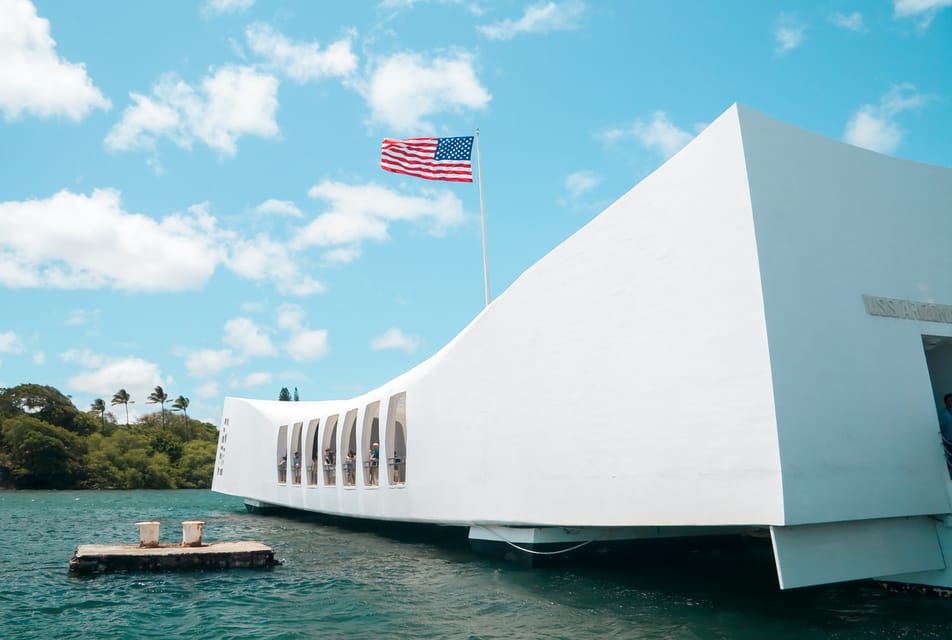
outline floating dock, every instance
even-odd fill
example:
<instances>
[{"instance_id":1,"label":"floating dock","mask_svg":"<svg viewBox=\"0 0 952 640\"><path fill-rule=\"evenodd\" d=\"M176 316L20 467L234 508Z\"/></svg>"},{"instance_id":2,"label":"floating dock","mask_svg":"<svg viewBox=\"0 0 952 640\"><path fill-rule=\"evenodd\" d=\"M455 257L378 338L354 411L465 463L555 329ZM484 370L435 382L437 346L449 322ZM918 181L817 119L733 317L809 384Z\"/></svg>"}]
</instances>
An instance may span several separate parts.
<instances>
[{"instance_id":1,"label":"floating dock","mask_svg":"<svg viewBox=\"0 0 952 640\"><path fill-rule=\"evenodd\" d=\"M280 564L274 557L274 551L263 543L249 542L224 542L208 544L198 547L186 547L175 545L142 548L137 545L111 545L95 544L79 545L69 564L69 573L86 574L116 571L165 571L236 568L263 568Z\"/></svg>"},{"instance_id":2,"label":"floating dock","mask_svg":"<svg viewBox=\"0 0 952 640\"><path fill-rule=\"evenodd\" d=\"M203 544L201 538L202 521L183 521L183 540L181 544L158 544L158 521L136 523L140 529L140 544L91 544L79 545L69 563L69 573L88 574L118 571L170 571L238 568L265 568L282 564L274 556L274 551L269 547L256 541L222 542Z\"/></svg>"}]
</instances>

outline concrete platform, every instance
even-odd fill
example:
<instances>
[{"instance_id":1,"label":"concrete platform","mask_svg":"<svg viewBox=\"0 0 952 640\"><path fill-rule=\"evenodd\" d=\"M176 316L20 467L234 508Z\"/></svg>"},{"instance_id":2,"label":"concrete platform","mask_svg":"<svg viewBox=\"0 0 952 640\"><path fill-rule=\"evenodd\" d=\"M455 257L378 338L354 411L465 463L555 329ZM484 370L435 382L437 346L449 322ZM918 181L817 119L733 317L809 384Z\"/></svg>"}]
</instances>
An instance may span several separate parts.
<instances>
[{"instance_id":1,"label":"concrete platform","mask_svg":"<svg viewBox=\"0 0 952 640\"><path fill-rule=\"evenodd\" d=\"M170 545L153 547L141 547L137 545L79 545L69 563L69 573L87 574L116 571L163 571L269 567L282 564L274 558L274 551L269 547L257 541L213 543L199 546Z\"/></svg>"}]
</instances>

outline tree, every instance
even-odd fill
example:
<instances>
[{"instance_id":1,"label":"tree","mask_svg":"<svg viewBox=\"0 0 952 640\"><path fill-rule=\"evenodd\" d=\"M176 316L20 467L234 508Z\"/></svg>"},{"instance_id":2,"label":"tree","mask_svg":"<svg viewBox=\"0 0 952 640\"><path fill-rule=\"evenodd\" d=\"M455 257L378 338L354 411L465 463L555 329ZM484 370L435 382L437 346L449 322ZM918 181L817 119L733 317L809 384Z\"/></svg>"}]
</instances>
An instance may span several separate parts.
<instances>
[{"instance_id":1,"label":"tree","mask_svg":"<svg viewBox=\"0 0 952 640\"><path fill-rule=\"evenodd\" d=\"M2 447L8 454L10 476L17 488L28 489L62 489L71 488L75 482L82 480L84 473L83 458L85 454L85 439L61 427L47 423L28 414L3 420L0 436Z\"/></svg>"},{"instance_id":2,"label":"tree","mask_svg":"<svg viewBox=\"0 0 952 640\"><path fill-rule=\"evenodd\" d=\"M90 404L90 410L95 413L99 415L101 419L101 432L105 434L105 420L106 406L104 400L101 398L97 398Z\"/></svg>"},{"instance_id":3,"label":"tree","mask_svg":"<svg viewBox=\"0 0 952 640\"><path fill-rule=\"evenodd\" d=\"M189 440L188 431L188 420L187 409L190 403L189 398L181 395L172 403L172 409L175 411L182 411L185 419L186 431L186 440Z\"/></svg>"},{"instance_id":4,"label":"tree","mask_svg":"<svg viewBox=\"0 0 952 640\"><path fill-rule=\"evenodd\" d=\"M125 428L108 430L115 420L103 398L92 402L90 411L79 411L69 398L52 387L28 384L10 388L0 388L0 488L33 489L122 489L209 488L214 471L219 433L215 425L186 417L187 398L180 396L174 404L182 406L182 414L147 413ZM155 394L155 403L160 404L167 395L160 387ZM95 412L106 423L106 430L97 429Z\"/></svg>"},{"instance_id":5,"label":"tree","mask_svg":"<svg viewBox=\"0 0 952 640\"><path fill-rule=\"evenodd\" d=\"M216 443L195 440L184 443L181 455L176 468L178 474L177 483L180 488L209 488L214 471L217 449Z\"/></svg>"},{"instance_id":6,"label":"tree","mask_svg":"<svg viewBox=\"0 0 952 640\"><path fill-rule=\"evenodd\" d=\"M164 408L164 404L168 399L168 395L161 386L156 386L152 393L148 397L147 402L151 404L161 404L162 425L165 429L166 424Z\"/></svg>"},{"instance_id":7,"label":"tree","mask_svg":"<svg viewBox=\"0 0 952 640\"><path fill-rule=\"evenodd\" d=\"M114 406L121 404L125 406L126 418L126 426L129 427L129 422L128 405L135 402L130 399L130 395L123 387L113 396L110 404Z\"/></svg>"},{"instance_id":8,"label":"tree","mask_svg":"<svg viewBox=\"0 0 952 640\"><path fill-rule=\"evenodd\" d=\"M280 391L278 401L291 401L291 395L287 387L282 387Z\"/></svg>"},{"instance_id":9,"label":"tree","mask_svg":"<svg viewBox=\"0 0 952 640\"><path fill-rule=\"evenodd\" d=\"M299 401L300 399L297 387L294 387L293 400L295 401Z\"/></svg>"},{"instance_id":10,"label":"tree","mask_svg":"<svg viewBox=\"0 0 952 640\"><path fill-rule=\"evenodd\" d=\"M90 415L77 409L69 398L53 387L27 383L6 389L0 392L0 418L28 415L50 424L64 428L74 433L85 435L96 431L95 421Z\"/></svg>"},{"instance_id":11,"label":"tree","mask_svg":"<svg viewBox=\"0 0 952 640\"><path fill-rule=\"evenodd\" d=\"M179 436L167 431L153 431L150 443L153 451L165 454L173 465L178 461L182 453L183 441Z\"/></svg>"}]
</instances>

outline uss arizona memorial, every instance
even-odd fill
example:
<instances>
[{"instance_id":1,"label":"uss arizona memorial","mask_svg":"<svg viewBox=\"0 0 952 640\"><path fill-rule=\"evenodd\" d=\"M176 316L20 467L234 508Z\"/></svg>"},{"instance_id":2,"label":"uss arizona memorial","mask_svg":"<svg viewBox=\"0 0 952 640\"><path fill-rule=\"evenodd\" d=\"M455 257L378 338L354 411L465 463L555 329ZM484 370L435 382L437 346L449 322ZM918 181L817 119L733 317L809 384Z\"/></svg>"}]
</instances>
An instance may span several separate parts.
<instances>
[{"instance_id":1,"label":"uss arizona memorial","mask_svg":"<svg viewBox=\"0 0 952 640\"><path fill-rule=\"evenodd\" d=\"M213 488L257 506L278 506L358 518L467 526L473 540L503 541L528 550L600 540L719 535L769 530L781 588L866 578L952 587L952 491L938 429L937 406L952 384L952 170L892 158L818 136L735 104L666 163L522 274L445 347L410 371L363 395L336 401L288 402L227 398L224 405ZM302 451L301 470L278 461ZM379 467L369 453L379 443Z\"/></svg>"}]
</instances>

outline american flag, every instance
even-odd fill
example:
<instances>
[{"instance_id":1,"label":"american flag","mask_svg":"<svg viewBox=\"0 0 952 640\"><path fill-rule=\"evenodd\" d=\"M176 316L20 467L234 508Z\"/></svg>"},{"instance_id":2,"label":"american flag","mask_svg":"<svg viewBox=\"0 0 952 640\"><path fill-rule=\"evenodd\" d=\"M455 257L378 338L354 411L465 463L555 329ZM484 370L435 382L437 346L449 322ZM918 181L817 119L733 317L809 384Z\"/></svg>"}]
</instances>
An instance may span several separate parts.
<instances>
[{"instance_id":1,"label":"american flag","mask_svg":"<svg viewBox=\"0 0 952 640\"><path fill-rule=\"evenodd\" d=\"M442 138L413 138L402 140L385 138L382 145L381 167L386 171L433 180L464 182L473 182L471 156L474 136Z\"/></svg>"}]
</instances>

